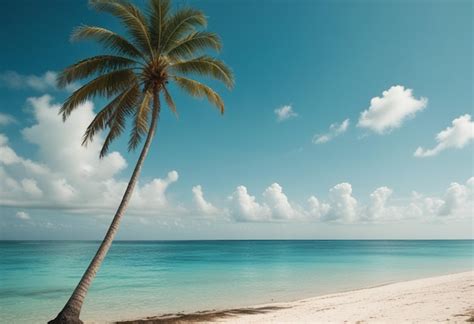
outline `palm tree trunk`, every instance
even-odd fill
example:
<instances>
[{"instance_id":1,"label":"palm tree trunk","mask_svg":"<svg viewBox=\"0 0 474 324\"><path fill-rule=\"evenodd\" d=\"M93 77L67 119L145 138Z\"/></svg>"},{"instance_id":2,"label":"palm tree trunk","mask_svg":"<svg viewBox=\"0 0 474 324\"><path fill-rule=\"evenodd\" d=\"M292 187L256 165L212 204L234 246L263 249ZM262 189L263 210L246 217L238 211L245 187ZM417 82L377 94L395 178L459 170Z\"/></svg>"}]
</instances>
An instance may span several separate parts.
<instances>
[{"instance_id":1,"label":"palm tree trunk","mask_svg":"<svg viewBox=\"0 0 474 324\"><path fill-rule=\"evenodd\" d=\"M153 103L152 117L147 137L131 177L123 197L109 228L98 250L67 303L55 319L51 320L49 324L80 324L84 323L79 318L82 305L89 288L105 257L109 249L118 230L120 222L126 210L138 179L145 159L150 148L152 140L155 134L156 130L157 121L159 117L160 109L159 97L155 91Z\"/></svg>"}]
</instances>

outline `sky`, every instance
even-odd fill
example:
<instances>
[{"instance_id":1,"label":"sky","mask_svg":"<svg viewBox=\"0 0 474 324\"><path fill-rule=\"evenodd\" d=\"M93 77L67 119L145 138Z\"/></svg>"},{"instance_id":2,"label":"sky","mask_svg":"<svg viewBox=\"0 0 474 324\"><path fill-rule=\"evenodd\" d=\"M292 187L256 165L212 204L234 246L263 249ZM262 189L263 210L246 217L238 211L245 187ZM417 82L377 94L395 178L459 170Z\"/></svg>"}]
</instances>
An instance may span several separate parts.
<instances>
[{"instance_id":1,"label":"sky","mask_svg":"<svg viewBox=\"0 0 474 324\"><path fill-rule=\"evenodd\" d=\"M223 116L206 102L189 98L176 88L171 88L179 113L179 118L164 109L153 145L117 239L131 240L208 239L295 239L472 238L474 209L473 146L473 2L465 0L437 1L329 1L209 0L175 2L176 6L190 5L206 12L209 30L220 34L224 45L219 57L234 70L236 84L232 92L216 82L209 82L222 95L227 109ZM85 128L106 101L100 97L79 107L64 124L57 113L60 105L80 84L59 90L54 83L57 72L78 60L103 53L101 47L89 42L72 43L68 39L74 27L84 24L101 26L123 33L120 24L111 16L91 10L86 1L43 1L21 0L2 3L0 36L7 49L1 52L0 69L0 239L101 239L107 229L137 158L137 152L127 153L127 136L117 141L102 161L98 157L103 134L86 148L79 146Z\"/></svg>"}]
</instances>

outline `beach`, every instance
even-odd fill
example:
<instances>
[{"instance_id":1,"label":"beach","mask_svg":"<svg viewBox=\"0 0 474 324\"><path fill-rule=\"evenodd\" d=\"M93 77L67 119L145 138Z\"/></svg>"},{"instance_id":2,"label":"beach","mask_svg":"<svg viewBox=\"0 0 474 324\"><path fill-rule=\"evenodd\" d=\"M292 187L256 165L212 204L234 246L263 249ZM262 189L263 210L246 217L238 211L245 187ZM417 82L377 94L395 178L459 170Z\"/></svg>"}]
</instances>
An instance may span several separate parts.
<instances>
[{"instance_id":1,"label":"beach","mask_svg":"<svg viewBox=\"0 0 474 324\"><path fill-rule=\"evenodd\" d=\"M386 323L427 323L442 322L457 323L474 322L474 271L458 273L395 283L369 288L320 296L287 303L275 303L246 308L235 309L224 311L215 311L163 316L136 321L120 322L121 324L156 323L208 322L227 323Z\"/></svg>"}]
</instances>

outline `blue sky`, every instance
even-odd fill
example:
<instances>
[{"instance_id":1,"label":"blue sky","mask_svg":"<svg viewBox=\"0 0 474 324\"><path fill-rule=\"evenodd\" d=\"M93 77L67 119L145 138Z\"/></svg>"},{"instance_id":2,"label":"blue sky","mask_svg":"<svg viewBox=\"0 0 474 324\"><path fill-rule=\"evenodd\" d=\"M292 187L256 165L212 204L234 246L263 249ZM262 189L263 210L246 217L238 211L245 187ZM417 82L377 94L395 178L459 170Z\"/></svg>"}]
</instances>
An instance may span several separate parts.
<instances>
[{"instance_id":1,"label":"blue sky","mask_svg":"<svg viewBox=\"0 0 474 324\"><path fill-rule=\"evenodd\" d=\"M376 238L471 237L473 206L473 124L469 118L473 113L473 56L472 1L182 1L203 10L209 18L208 29L221 35L225 47L219 56L235 71L236 85L232 92L213 82L226 102L226 113L222 117L206 102L192 100L172 87L180 115L178 120L168 110L163 114L155 142L143 170L140 197L130 211L119 235L125 239L260 238ZM104 205L84 195L84 191L102 190L113 178L115 196L131 172L137 154L126 153L126 136L111 148L121 155L110 158L110 174L91 178L88 185L74 178L75 169L83 162L99 170L101 164L92 157L94 150L69 158L79 163L67 165L52 147L75 147L74 136L64 137L60 132L81 126L106 101L97 99L66 128L50 124L48 111L67 97L68 92L56 90L50 81L55 72L80 59L100 53L100 47L90 43L71 43L68 39L73 28L81 24L98 25L121 31L119 24L112 17L89 10L86 1L49 1L45 4L34 1L4 2L0 35L7 48L0 61L0 104L1 110L0 129L9 152L14 151L18 159L6 162L7 151L3 151L2 178L17 181L18 194L4 181L0 190L4 197L0 202L0 235L7 239L50 238L100 239L113 214L114 198ZM46 191L52 178L65 183L72 193L62 201ZM24 169L27 160L48 168L48 181ZM277 110L282 108L282 120L278 120ZM81 208L89 203L95 208Z\"/></svg>"}]
</instances>

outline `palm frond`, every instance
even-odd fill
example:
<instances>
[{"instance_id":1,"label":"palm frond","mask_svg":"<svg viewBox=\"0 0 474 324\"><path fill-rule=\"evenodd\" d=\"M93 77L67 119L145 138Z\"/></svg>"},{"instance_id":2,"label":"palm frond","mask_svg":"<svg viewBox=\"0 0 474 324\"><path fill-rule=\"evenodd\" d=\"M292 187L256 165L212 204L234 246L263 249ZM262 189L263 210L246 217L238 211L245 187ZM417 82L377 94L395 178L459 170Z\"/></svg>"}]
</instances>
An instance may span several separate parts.
<instances>
[{"instance_id":1,"label":"palm frond","mask_svg":"<svg viewBox=\"0 0 474 324\"><path fill-rule=\"evenodd\" d=\"M163 92L165 100L170 110L174 113L177 118L178 116L178 114L175 103L168 90L166 87L163 87Z\"/></svg>"},{"instance_id":2,"label":"palm frond","mask_svg":"<svg viewBox=\"0 0 474 324\"><path fill-rule=\"evenodd\" d=\"M211 77L218 80L222 81L228 88L232 88L234 84L234 80L232 72L223 62L217 59L213 58L209 56L202 56L197 58L193 59L172 64L172 70L184 74L198 74L196 75Z\"/></svg>"},{"instance_id":3,"label":"palm frond","mask_svg":"<svg viewBox=\"0 0 474 324\"><path fill-rule=\"evenodd\" d=\"M203 31L198 31L190 34L181 40L168 50L169 51L165 54L173 60L177 60L186 58L195 55L208 49L212 49L218 51L222 48L222 45L220 39L217 34Z\"/></svg>"},{"instance_id":4,"label":"palm frond","mask_svg":"<svg viewBox=\"0 0 474 324\"><path fill-rule=\"evenodd\" d=\"M153 47L159 52L161 47L162 37L164 30L167 18L169 14L171 7L170 0L150 0L148 5L149 9L149 28L151 36L152 42Z\"/></svg>"},{"instance_id":5,"label":"palm frond","mask_svg":"<svg viewBox=\"0 0 474 324\"><path fill-rule=\"evenodd\" d=\"M73 82L90 76L96 73L101 74L123 68L138 63L131 59L124 57L108 55L101 55L92 57L79 61L79 62L68 67L59 73L57 80L58 86L62 88Z\"/></svg>"},{"instance_id":6,"label":"palm frond","mask_svg":"<svg viewBox=\"0 0 474 324\"><path fill-rule=\"evenodd\" d=\"M197 81L190 79L182 77L176 76L170 76L176 81L177 85L193 97L202 98L206 97L211 103L218 107L222 115L224 112L224 103L220 96L211 88Z\"/></svg>"},{"instance_id":7,"label":"palm frond","mask_svg":"<svg viewBox=\"0 0 474 324\"><path fill-rule=\"evenodd\" d=\"M203 12L190 8L182 8L172 15L167 21L163 36L163 43L160 49L163 52L167 52L171 48L175 46L186 34L195 31L195 27L205 27L207 24L207 20Z\"/></svg>"},{"instance_id":8,"label":"palm frond","mask_svg":"<svg viewBox=\"0 0 474 324\"><path fill-rule=\"evenodd\" d=\"M137 83L137 79L132 70L128 69L115 71L99 76L86 84L74 92L72 94L63 104L59 112L63 117L64 121L76 107L87 100L95 96L101 96L110 97L124 90Z\"/></svg>"},{"instance_id":9,"label":"palm frond","mask_svg":"<svg viewBox=\"0 0 474 324\"><path fill-rule=\"evenodd\" d=\"M139 8L130 3L124 1L110 0L91 0L90 2L93 8L97 10L107 12L120 19L134 40L136 44L142 52L147 53L149 57L154 57L154 50L151 43L151 39L146 20Z\"/></svg>"},{"instance_id":10,"label":"palm frond","mask_svg":"<svg viewBox=\"0 0 474 324\"><path fill-rule=\"evenodd\" d=\"M103 144L100 152L99 155L100 158L103 158L108 152L110 144L118 137L122 134L125 128L125 115L123 112L119 112L121 113L115 114L114 113L113 122L110 128L107 136Z\"/></svg>"},{"instance_id":11,"label":"palm frond","mask_svg":"<svg viewBox=\"0 0 474 324\"><path fill-rule=\"evenodd\" d=\"M138 108L135 112L133 127L131 131L130 137L128 145L128 150L133 151L138 145L141 141L142 136L148 131L148 120L150 109L150 102L152 98L152 94L149 90L143 95L140 106Z\"/></svg>"},{"instance_id":12,"label":"palm frond","mask_svg":"<svg viewBox=\"0 0 474 324\"><path fill-rule=\"evenodd\" d=\"M93 120L88 126L84 135L82 145L87 145L87 143L92 141L95 135L106 128L107 124L112 124L111 119L113 115L117 109L131 109L135 104L138 100L140 94L140 90L138 84L137 84L124 91L120 94L103 108L97 114Z\"/></svg>"},{"instance_id":13,"label":"palm frond","mask_svg":"<svg viewBox=\"0 0 474 324\"><path fill-rule=\"evenodd\" d=\"M123 99L120 105L117 106L114 113L109 119L107 123L109 130L108 134L104 142L99 156L102 158L106 155L109 149L110 144L118 137L122 134L125 129L126 125L126 117L132 113L137 102L138 95L133 95L127 94ZM138 84L136 88L138 93Z\"/></svg>"},{"instance_id":14,"label":"palm frond","mask_svg":"<svg viewBox=\"0 0 474 324\"><path fill-rule=\"evenodd\" d=\"M143 53L139 50L131 43L123 37L107 29L100 27L83 25L76 28L71 36L71 41L77 41L86 39L90 39L95 40L104 46L104 48L112 51L119 54L126 55L133 58L144 58Z\"/></svg>"}]
</instances>

